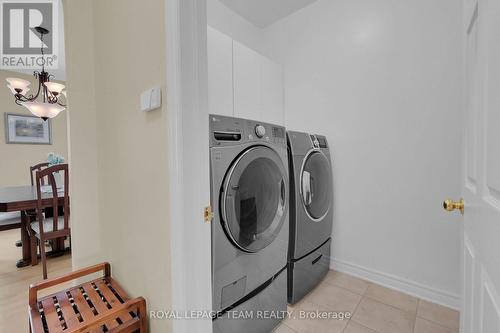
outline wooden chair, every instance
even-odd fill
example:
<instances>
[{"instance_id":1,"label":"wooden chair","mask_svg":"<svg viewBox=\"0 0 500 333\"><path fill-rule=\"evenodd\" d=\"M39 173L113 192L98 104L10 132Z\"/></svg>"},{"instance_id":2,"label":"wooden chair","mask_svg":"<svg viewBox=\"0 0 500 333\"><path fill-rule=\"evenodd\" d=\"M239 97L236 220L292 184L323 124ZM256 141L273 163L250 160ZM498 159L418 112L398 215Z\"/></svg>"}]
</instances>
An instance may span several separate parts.
<instances>
[{"instance_id":1,"label":"wooden chair","mask_svg":"<svg viewBox=\"0 0 500 333\"><path fill-rule=\"evenodd\" d=\"M34 171L39 171L47 167L48 167L49 163L47 162L43 162L45 163L40 163L36 165L32 166L30 166L30 173L31 185L34 186ZM27 211L26 210L26 214L31 218L36 215L36 212L31 210ZM21 247L22 245L21 239L15 242L16 247ZM46 183L42 184L45 185L45 184Z\"/></svg>"},{"instance_id":2,"label":"wooden chair","mask_svg":"<svg viewBox=\"0 0 500 333\"><path fill-rule=\"evenodd\" d=\"M48 161L43 163L40 163L36 165L30 167L30 169L31 185L33 186L35 185L34 180L34 172L37 172L42 170L48 167L49 165ZM45 179L43 179L43 184L41 185L45 185Z\"/></svg>"},{"instance_id":3,"label":"wooden chair","mask_svg":"<svg viewBox=\"0 0 500 333\"><path fill-rule=\"evenodd\" d=\"M30 171L31 183L32 186L35 186L34 180L36 176L36 172L40 171L50 166L48 162L44 162L30 167ZM46 207L44 211L46 217L52 217L53 212L51 207ZM36 211L27 211L28 216L29 215L36 215ZM43 186L47 185L46 180L45 178L42 178L42 184ZM61 207L59 207L59 215L63 214ZM21 247L21 244L17 245Z\"/></svg>"},{"instance_id":4,"label":"wooden chair","mask_svg":"<svg viewBox=\"0 0 500 333\"><path fill-rule=\"evenodd\" d=\"M142 296L131 300L121 287L111 276L111 269L109 263L104 263L67 274L57 278L44 281L30 286L29 293L29 306L28 311L30 328L30 332L37 333L65 332L69 333L84 332L138 332L143 333L147 332L147 324L146 301ZM45 289L101 271L104 276L79 285L38 299L38 291Z\"/></svg>"},{"instance_id":5,"label":"wooden chair","mask_svg":"<svg viewBox=\"0 0 500 333\"><path fill-rule=\"evenodd\" d=\"M69 216L69 177L67 164L59 164L36 172L36 178L35 182L37 195L36 221L31 222L28 227L28 231L30 235L32 264L36 265L38 260L36 247L38 239L39 248L43 266L43 278L47 280L47 269L45 247L45 241L56 241L64 237L70 237ZM44 208L42 205L42 179L47 178L52 190L52 207L53 217L48 217L44 216ZM64 172L64 184L63 193L64 197L63 210L63 219L59 218L59 195L54 176L54 172Z\"/></svg>"}]
</instances>

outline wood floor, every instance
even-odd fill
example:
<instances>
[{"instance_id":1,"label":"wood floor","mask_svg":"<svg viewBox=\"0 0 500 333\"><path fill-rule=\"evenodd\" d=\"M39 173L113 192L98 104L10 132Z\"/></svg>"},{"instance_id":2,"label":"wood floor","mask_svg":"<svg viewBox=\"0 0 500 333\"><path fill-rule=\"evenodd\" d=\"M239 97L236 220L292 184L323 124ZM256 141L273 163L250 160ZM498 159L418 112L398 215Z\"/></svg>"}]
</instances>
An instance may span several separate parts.
<instances>
[{"instance_id":1,"label":"wood floor","mask_svg":"<svg viewBox=\"0 0 500 333\"><path fill-rule=\"evenodd\" d=\"M20 237L20 233L19 229L0 232L0 332L19 333L28 332L27 305L28 307L28 287L32 283L42 280L42 267L41 263L35 267L30 266L20 269L16 268L15 263L21 256L21 249L15 247L15 243ZM71 271L71 255L66 255L58 258L50 258L47 265L49 278L57 276ZM47 290L47 293L51 293L56 290Z\"/></svg>"}]
</instances>

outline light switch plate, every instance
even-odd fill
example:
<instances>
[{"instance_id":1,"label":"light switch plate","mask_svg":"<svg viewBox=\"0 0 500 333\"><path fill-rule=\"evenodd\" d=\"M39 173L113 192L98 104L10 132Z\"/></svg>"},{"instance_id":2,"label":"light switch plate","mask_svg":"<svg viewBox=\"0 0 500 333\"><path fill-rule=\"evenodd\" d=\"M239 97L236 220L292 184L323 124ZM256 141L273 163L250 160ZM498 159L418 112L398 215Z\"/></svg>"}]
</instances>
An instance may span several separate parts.
<instances>
[{"instance_id":1,"label":"light switch plate","mask_svg":"<svg viewBox=\"0 0 500 333\"><path fill-rule=\"evenodd\" d=\"M151 111L157 109L161 107L161 88L160 86L156 86L143 92L140 97L140 101L141 111L148 112L146 111Z\"/></svg>"}]
</instances>

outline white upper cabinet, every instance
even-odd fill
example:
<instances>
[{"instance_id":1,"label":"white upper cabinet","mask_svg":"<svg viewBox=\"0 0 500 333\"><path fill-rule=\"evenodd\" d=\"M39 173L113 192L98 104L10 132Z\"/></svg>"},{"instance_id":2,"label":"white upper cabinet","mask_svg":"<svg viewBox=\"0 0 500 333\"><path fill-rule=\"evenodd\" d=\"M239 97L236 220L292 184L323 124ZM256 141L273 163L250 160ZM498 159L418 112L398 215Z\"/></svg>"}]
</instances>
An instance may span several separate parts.
<instances>
[{"instance_id":1,"label":"white upper cabinet","mask_svg":"<svg viewBox=\"0 0 500 333\"><path fill-rule=\"evenodd\" d=\"M282 66L274 62L226 35L208 26L208 93L209 113L214 114L232 116L276 124L284 125L284 104L283 73Z\"/></svg>"},{"instance_id":2,"label":"white upper cabinet","mask_svg":"<svg viewBox=\"0 0 500 333\"><path fill-rule=\"evenodd\" d=\"M262 56L251 49L236 41L233 41L233 63L234 85L234 116L255 120L261 120L262 110L261 85L261 66Z\"/></svg>"},{"instance_id":3,"label":"white upper cabinet","mask_svg":"<svg viewBox=\"0 0 500 333\"><path fill-rule=\"evenodd\" d=\"M261 89L262 111L261 119L265 122L284 125L284 95L283 82L284 82L282 66L275 63L268 59L263 57L261 64Z\"/></svg>"},{"instance_id":4,"label":"white upper cabinet","mask_svg":"<svg viewBox=\"0 0 500 333\"><path fill-rule=\"evenodd\" d=\"M228 36L210 27L207 27L208 61L208 109L210 114L216 114L229 116L233 116L233 45L232 47L233 40Z\"/></svg>"}]
</instances>

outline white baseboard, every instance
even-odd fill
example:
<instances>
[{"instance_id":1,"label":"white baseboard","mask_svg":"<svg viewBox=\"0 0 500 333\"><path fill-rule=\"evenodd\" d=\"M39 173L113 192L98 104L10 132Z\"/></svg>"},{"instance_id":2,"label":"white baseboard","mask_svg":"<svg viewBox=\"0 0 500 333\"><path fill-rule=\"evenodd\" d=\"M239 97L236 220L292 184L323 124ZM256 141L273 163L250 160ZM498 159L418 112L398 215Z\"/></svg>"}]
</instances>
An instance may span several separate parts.
<instances>
[{"instance_id":1,"label":"white baseboard","mask_svg":"<svg viewBox=\"0 0 500 333\"><path fill-rule=\"evenodd\" d=\"M454 309L460 310L461 299L459 295L452 294L448 292L430 287L407 279L378 271L355 264L331 258L330 267L335 270L387 287L410 295L422 299Z\"/></svg>"}]
</instances>

